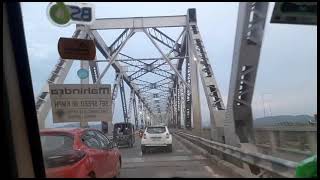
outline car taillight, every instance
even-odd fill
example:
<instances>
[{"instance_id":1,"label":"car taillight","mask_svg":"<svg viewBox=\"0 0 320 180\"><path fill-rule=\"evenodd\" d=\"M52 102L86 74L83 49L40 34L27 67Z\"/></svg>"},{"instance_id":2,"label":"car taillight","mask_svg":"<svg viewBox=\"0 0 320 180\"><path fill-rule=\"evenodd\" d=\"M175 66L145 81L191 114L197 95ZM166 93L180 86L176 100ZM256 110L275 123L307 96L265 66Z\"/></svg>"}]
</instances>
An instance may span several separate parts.
<instances>
[{"instance_id":1,"label":"car taillight","mask_svg":"<svg viewBox=\"0 0 320 180\"><path fill-rule=\"evenodd\" d=\"M166 133L166 138L169 139L169 135L170 134Z\"/></svg>"},{"instance_id":2,"label":"car taillight","mask_svg":"<svg viewBox=\"0 0 320 180\"><path fill-rule=\"evenodd\" d=\"M146 139L146 134L145 135L144 133L143 138Z\"/></svg>"},{"instance_id":3,"label":"car taillight","mask_svg":"<svg viewBox=\"0 0 320 180\"><path fill-rule=\"evenodd\" d=\"M68 150L70 151L66 151L53 154L50 155L45 157L45 164L46 168L60 167L61 166L71 165L81 160L86 154L85 152L77 150Z\"/></svg>"}]
</instances>

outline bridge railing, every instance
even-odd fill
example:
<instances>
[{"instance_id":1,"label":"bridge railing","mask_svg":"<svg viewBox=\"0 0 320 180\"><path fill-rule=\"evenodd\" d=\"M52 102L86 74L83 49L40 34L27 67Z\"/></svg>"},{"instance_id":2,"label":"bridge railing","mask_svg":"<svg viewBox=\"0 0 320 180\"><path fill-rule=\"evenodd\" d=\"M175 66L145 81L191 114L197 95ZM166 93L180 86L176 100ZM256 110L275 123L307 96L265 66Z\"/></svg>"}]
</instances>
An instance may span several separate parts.
<instances>
[{"instance_id":1,"label":"bridge railing","mask_svg":"<svg viewBox=\"0 0 320 180\"><path fill-rule=\"evenodd\" d=\"M192 135L181 131L176 131L175 134L181 137L190 141L194 144L198 145L207 149L211 149L219 152L225 155L231 156L236 159L242 162L253 165L258 167L262 170L271 174L282 177L287 177L292 178L295 174L295 170L298 163L291 161L259 153L247 152L239 148L232 146L213 141L197 136Z\"/></svg>"}]
</instances>

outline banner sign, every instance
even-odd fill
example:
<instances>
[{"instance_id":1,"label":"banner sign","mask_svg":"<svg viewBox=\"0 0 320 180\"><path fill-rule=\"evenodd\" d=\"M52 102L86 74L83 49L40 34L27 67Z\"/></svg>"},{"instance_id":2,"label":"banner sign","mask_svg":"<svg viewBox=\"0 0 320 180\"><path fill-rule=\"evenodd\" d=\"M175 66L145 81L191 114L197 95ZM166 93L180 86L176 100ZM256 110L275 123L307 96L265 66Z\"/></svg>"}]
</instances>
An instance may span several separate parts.
<instances>
[{"instance_id":1,"label":"banner sign","mask_svg":"<svg viewBox=\"0 0 320 180\"><path fill-rule=\"evenodd\" d=\"M105 121L112 122L112 106L111 89L111 85L107 84L50 84L49 86L53 118L53 123L68 122L77 122L100 121Z\"/></svg>"}]
</instances>

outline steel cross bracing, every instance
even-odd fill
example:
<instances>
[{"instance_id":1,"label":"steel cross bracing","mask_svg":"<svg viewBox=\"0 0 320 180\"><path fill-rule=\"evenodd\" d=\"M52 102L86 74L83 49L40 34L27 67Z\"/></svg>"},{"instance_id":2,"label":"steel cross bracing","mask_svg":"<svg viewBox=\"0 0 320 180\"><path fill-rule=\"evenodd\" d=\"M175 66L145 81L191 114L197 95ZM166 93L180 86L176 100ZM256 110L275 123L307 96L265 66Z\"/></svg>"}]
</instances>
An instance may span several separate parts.
<instances>
[{"instance_id":1,"label":"steel cross bracing","mask_svg":"<svg viewBox=\"0 0 320 180\"><path fill-rule=\"evenodd\" d=\"M196 23L195 9L193 12L189 10L187 15L177 16L130 18L111 18L97 19L91 26L83 26L77 25L77 30L73 37L77 37L81 31L84 36L79 38L93 39L98 49L106 60L98 60L90 61L89 64L93 83L102 83L102 79L110 67L113 67L116 73L116 77L113 87L112 97L113 113L118 89L120 89L124 118L127 123L131 114L131 107L134 106L135 124L137 127L140 118L141 124L148 125L154 123L152 117L162 121L166 117L172 116L169 123L176 127L181 127L181 121L185 121L184 123L186 128L190 129L192 117L202 117L193 115L200 112L199 95L198 88L194 88L198 84L196 76L197 70L193 69L199 66L202 83L205 88L209 109L220 110L224 109L222 100L207 56ZM121 52L129 40L135 33L144 33L159 52L162 57L139 58L135 58ZM106 44L98 31L108 29L123 29L122 33L108 46ZM64 77L59 77L59 83L62 83L71 66L72 61L60 61L59 66L55 72L64 73ZM169 27L181 27L182 31L175 40L158 28L167 28ZM124 81L132 91L128 110L125 98ZM37 106L41 107L41 96L44 100L48 90L40 94ZM155 76L159 79L151 81L143 79L146 75ZM106 62L107 66L99 72L98 62ZM135 95L138 99L139 114L135 107ZM166 53L160 45L170 49ZM181 67L185 61L186 73ZM68 71L61 71L62 67ZM50 100L46 103L50 106ZM53 76L50 80L55 80ZM157 94L157 98L152 96ZM192 103L195 99L197 103ZM64 66L67 62L68 66ZM43 111L43 114L48 114Z\"/></svg>"},{"instance_id":2,"label":"steel cross bracing","mask_svg":"<svg viewBox=\"0 0 320 180\"><path fill-rule=\"evenodd\" d=\"M173 74L158 68L161 64L159 65L156 66L158 67L153 68L159 70L160 72L164 72L168 75L166 76L162 75L163 74L155 73L156 74L161 75L165 77L169 78L172 77ZM145 67L149 67L148 66L150 67L150 64L143 63ZM114 51L118 50L120 48L113 48ZM144 68L139 68L140 70L142 69L147 70ZM118 47L121 46L121 43L117 43L120 44ZM129 58L132 60L133 60L133 58ZM126 32L122 33L122 34L126 34L124 33ZM115 59L111 59L111 61L113 60ZM135 67L137 67L136 64ZM105 72L104 70L103 74ZM116 38L119 39L120 39L120 38ZM116 44L116 43L112 43L115 44ZM133 64L128 64L131 65ZM122 40L124 41L126 40ZM164 64L163 62L162 64ZM122 38L123 39L125 38Z\"/></svg>"},{"instance_id":3,"label":"steel cross bracing","mask_svg":"<svg viewBox=\"0 0 320 180\"><path fill-rule=\"evenodd\" d=\"M100 35L96 30L91 30L91 33L94 37L95 42L98 49L101 53L106 59L108 59L112 56L109 54L114 54L114 52L110 52L110 50ZM134 89L135 93L139 99L141 99L140 95L141 94L137 93L137 89L136 85L132 84L130 81L126 72L124 72L122 66L118 63L120 62L115 61L115 62L110 65L115 69L116 72L121 72L124 80L128 85L130 88ZM142 99L141 102L142 104L146 104L145 103ZM145 108L150 110L146 105Z\"/></svg>"}]
</instances>

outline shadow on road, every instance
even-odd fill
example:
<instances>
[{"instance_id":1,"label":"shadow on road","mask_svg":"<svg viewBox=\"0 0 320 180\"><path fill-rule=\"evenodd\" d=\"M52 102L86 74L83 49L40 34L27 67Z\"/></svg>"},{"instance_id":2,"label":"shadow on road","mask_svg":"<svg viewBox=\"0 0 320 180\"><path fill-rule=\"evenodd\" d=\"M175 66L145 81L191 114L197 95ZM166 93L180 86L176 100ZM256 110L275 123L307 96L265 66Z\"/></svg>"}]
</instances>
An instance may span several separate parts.
<instances>
[{"instance_id":1,"label":"shadow on road","mask_svg":"<svg viewBox=\"0 0 320 180\"><path fill-rule=\"evenodd\" d=\"M151 154L149 155L154 154L164 154L171 153L169 152L164 148L152 148L148 149L146 153L143 154L146 155Z\"/></svg>"}]
</instances>

